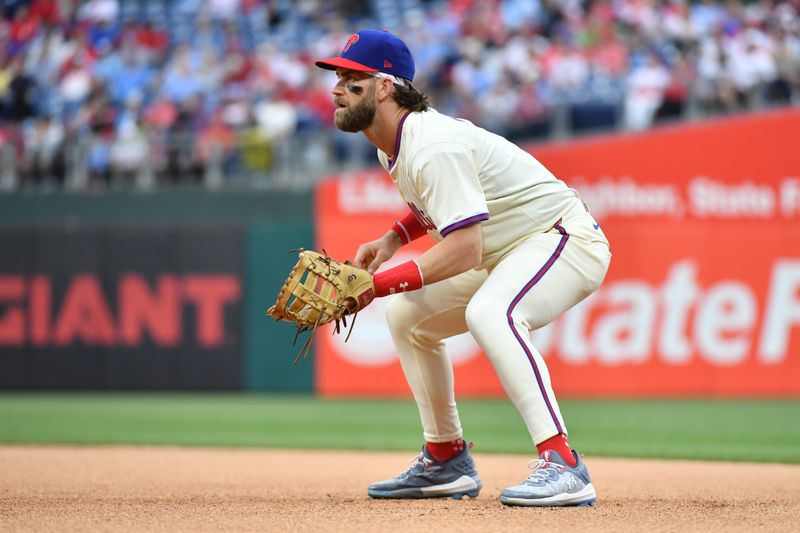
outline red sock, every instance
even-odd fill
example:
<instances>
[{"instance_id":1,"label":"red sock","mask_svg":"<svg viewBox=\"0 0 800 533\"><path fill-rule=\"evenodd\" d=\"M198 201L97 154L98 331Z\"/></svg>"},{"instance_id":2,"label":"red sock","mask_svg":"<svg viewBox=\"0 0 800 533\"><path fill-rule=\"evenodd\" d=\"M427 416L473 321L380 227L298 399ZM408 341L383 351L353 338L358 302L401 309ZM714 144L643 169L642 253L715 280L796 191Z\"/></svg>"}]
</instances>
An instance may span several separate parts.
<instances>
[{"instance_id":1,"label":"red sock","mask_svg":"<svg viewBox=\"0 0 800 533\"><path fill-rule=\"evenodd\" d=\"M573 467L577 464L577 462L573 455L569 444L565 435L559 434L544 441L536 446L539 454L543 453L544 451L551 450L558 452L568 466Z\"/></svg>"},{"instance_id":2,"label":"red sock","mask_svg":"<svg viewBox=\"0 0 800 533\"><path fill-rule=\"evenodd\" d=\"M465 443L463 439L458 439L453 441L440 443L435 443L427 442L426 445L429 453L436 459L441 462L447 461L460 454L464 449Z\"/></svg>"}]
</instances>

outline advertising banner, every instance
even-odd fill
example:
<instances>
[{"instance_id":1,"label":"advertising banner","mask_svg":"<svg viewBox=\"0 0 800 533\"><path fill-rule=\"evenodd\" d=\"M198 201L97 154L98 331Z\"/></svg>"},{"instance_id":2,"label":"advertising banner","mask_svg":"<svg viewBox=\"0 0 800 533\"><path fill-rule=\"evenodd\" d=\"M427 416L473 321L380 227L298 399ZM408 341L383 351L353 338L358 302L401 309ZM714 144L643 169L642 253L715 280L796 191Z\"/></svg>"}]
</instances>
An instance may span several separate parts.
<instances>
[{"instance_id":1,"label":"advertising banner","mask_svg":"<svg viewBox=\"0 0 800 533\"><path fill-rule=\"evenodd\" d=\"M526 148L560 178L579 191L611 242L613 258L606 280L596 293L547 327L533 333L533 342L545 357L557 392L573 396L692 395L712 396L741 395L777 396L800 394L800 149L800 110L785 110L664 128L643 133L600 137ZM359 315L354 332L346 345L342 335L317 335L317 391L329 395L387 394L404 395L409 393L383 317L386 301L379 299ZM320 184L316 191L317 246L337 258L351 258L359 244L382 235L407 209L383 170L336 176ZM457 393L469 395L500 395L504 393L488 360L468 334L447 341L455 369ZM425 236L404 249L387 266L407 260L434 244Z\"/></svg>"},{"instance_id":2,"label":"advertising banner","mask_svg":"<svg viewBox=\"0 0 800 533\"><path fill-rule=\"evenodd\" d=\"M237 228L186 227L157 228L6 229L0 230L0 364L0 389L230 390L242 388L241 341L241 311L243 259L242 231Z\"/></svg>"}]
</instances>

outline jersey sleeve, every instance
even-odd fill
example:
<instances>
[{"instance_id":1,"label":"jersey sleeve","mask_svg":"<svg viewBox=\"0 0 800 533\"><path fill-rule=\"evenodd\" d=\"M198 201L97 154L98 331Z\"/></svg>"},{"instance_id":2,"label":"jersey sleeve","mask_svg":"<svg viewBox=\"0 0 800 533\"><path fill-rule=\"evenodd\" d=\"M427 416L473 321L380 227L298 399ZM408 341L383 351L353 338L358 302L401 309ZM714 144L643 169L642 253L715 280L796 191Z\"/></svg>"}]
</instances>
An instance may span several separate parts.
<instances>
[{"instance_id":1,"label":"jersey sleeve","mask_svg":"<svg viewBox=\"0 0 800 533\"><path fill-rule=\"evenodd\" d=\"M472 155L467 146L454 143L438 143L425 148L415 160L415 183L419 197L424 204L422 208L434 223L439 232L443 237L455 230L489 218L487 205Z\"/></svg>"}]
</instances>

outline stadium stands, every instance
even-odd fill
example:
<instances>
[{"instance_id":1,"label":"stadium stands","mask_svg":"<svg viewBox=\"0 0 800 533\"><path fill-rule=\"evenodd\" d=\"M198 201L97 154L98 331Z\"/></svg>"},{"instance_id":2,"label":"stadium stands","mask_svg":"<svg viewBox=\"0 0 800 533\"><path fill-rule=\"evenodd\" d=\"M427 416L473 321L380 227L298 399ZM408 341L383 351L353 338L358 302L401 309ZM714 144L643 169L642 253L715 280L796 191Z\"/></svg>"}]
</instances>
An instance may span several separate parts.
<instances>
[{"instance_id":1,"label":"stadium stands","mask_svg":"<svg viewBox=\"0 0 800 533\"><path fill-rule=\"evenodd\" d=\"M367 27L385 27L407 40L417 60L417 85L430 94L436 108L471 120L515 140L561 138L597 131L646 129L662 121L685 120L775 105L797 105L800 98L800 1L570 0L439 1L407 0L302 0L20 0L5 2L0 31L4 52L0 69L0 190L94 190L180 186L307 187L322 173L374 164L374 152L360 136L341 134L332 127L331 74L314 68L310 58L337 54L350 31Z\"/></svg>"}]
</instances>

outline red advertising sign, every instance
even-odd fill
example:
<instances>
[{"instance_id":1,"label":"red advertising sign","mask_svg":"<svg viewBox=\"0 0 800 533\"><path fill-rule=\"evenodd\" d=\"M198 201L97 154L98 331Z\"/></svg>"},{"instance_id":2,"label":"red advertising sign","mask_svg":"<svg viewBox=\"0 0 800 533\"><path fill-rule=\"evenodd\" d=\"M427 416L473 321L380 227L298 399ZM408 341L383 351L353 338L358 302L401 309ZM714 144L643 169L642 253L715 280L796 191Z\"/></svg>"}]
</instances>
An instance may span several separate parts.
<instances>
[{"instance_id":1,"label":"red advertising sign","mask_svg":"<svg viewBox=\"0 0 800 533\"><path fill-rule=\"evenodd\" d=\"M613 258L607 278L599 291L531 338L547 360L556 391L567 395L800 395L800 149L800 111L782 111L672 127L649 132L530 147L530 151L558 176L580 191L611 242ZM318 336L317 391L326 395L377 394L409 394L383 317L386 301L378 300L361 313L347 345L342 336ZM407 209L381 169L354 175L339 175L320 184L316 192L319 247L338 258L351 257L360 243L382 235ZM448 351L454 363L459 394L496 395L504 394L489 362L468 334L448 340ZM433 244L422 237L392 262L404 261Z\"/></svg>"}]
</instances>

